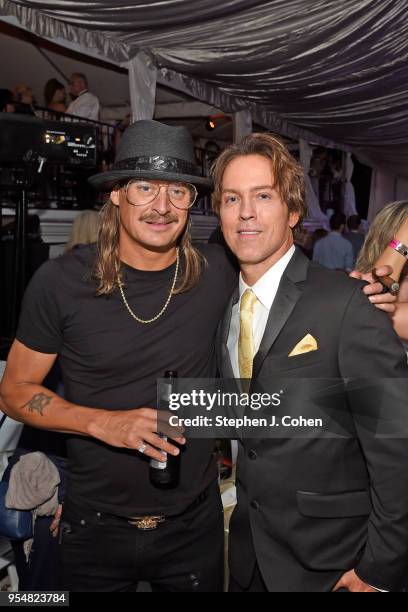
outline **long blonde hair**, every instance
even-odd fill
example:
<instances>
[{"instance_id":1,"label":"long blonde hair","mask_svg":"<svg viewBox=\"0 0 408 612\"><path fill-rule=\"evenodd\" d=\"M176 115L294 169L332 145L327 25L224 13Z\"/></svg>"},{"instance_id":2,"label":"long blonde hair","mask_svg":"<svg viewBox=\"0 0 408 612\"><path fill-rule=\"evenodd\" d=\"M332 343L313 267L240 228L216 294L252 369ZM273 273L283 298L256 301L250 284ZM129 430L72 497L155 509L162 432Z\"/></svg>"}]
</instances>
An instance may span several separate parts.
<instances>
[{"instance_id":1,"label":"long blonde hair","mask_svg":"<svg viewBox=\"0 0 408 612\"><path fill-rule=\"evenodd\" d=\"M95 269L95 276L98 282L97 296L111 294L118 285L118 281L122 281L121 264L119 253L120 219L119 207L114 205L109 198L100 213L100 227L98 241L98 254ZM201 253L193 246L191 233L192 225L190 218L179 241L180 249L184 257L183 259L182 272L175 290L174 294L186 292L195 287L200 280L203 268L207 262Z\"/></svg>"},{"instance_id":2,"label":"long blonde hair","mask_svg":"<svg viewBox=\"0 0 408 612\"><path fill-rule=\"evenodd\" d=\"M401 226L408 218L408 201L398 201L389 204L380 211L375 218L371 226L361 251L357 260L356 266L357 270L363 273L369 272L374 268L376 263Z\"/></svg>"},{"instance_id":3,"label":"long blonde hair","mask_svg":"<svg viewBox=\"0 0 408 612\"><path fill-rule=\"evenodd\" d=\"M65 252L71 251L76 246L82 244L92 244L97 242L99 231L99 213L93 210L87 210L80 213L75 219L73 223L70 236L65 248Z\"/></svg>"}]
</instances>

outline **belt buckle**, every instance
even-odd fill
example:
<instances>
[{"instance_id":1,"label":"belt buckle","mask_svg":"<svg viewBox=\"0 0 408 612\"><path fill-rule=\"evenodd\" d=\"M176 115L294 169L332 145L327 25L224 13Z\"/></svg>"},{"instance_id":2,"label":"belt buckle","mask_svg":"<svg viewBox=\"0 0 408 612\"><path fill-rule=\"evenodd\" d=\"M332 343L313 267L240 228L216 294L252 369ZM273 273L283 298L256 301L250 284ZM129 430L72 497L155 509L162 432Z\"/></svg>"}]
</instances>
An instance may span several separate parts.
<instances>
[{"instance_id":1,"label":"belt buckle","mask_svg":"<svg viewBox=\"0 0 408 612\"><path fill-rule=\"evenodd\" d=\"M128 521L129 524L137 527L137 529L144 531L149 531L157 529L158 525L165 521L165 517L159 516L145 516L143 517L131 517Z\"/></svg>"}]
</instances>

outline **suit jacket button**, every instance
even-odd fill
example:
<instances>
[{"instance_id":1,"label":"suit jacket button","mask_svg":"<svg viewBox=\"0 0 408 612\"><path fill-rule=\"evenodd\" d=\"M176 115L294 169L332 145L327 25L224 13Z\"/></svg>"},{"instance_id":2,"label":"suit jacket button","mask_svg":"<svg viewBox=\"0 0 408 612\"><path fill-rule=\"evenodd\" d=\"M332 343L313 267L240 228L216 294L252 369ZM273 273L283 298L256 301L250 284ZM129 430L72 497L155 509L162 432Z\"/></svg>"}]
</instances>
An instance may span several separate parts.
<instances>
[{"instance_id":1,"label":"suit jacket button","mask_svg":"<svg viewBox=\"0 0 408 612\"><path fill-rule=\"evenodd\" d=\"M257 510L259 510L260 506L260 505L256 500L252 500L250 504L252 509Z\"/></svg>"},{"instance_id":2,"label":"suit jacket button","mask_svg":"<svg viewBox=\"0 0 408 612\"><path fill-rule=\"evenodd\" d=\"M252 449L248 452L248 456L250 460L256 460L258 457L258 455L256 451Z\"/></svg>"}]
</instances>

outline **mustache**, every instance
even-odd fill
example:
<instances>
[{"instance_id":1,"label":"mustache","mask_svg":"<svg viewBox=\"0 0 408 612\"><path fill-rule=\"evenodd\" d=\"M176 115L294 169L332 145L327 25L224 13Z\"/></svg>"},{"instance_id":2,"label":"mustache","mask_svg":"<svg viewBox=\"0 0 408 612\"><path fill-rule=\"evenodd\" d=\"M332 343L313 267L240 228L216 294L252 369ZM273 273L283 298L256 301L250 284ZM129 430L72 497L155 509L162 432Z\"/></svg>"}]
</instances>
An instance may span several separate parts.
<instances>
[{"instance_id":1,"label":"mustache","mask_svg":"<svg viewBox=\"0 0 408 612\"><path fill-rule=\"evenodd\" d=\"M178 222L178 216L170 212L162 215L156 213L148 212L140 216L139 220L144 222L159 223L165 223Z\"/></svg>"}]
</instances>

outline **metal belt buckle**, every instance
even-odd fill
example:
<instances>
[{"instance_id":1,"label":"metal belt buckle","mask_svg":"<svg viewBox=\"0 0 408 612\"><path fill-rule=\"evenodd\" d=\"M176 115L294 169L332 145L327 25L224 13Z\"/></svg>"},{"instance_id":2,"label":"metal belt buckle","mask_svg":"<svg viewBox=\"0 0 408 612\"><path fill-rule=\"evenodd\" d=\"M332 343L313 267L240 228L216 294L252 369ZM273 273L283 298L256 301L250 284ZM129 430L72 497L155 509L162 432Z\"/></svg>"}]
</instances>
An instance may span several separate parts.
<instances>
[{"instance_id":1,"label":"metal belt buckle","mask_svg":"<svg viewBox=\"0 0 408 612\"><path fill-rule=\"evenodd\" d=\"M147 516L143 517L130 517L128 523L133 526L136 526L139 530L148 531L157 529L158 525L165 521L165 517L159 516Z\"/></svg>"}]
</instances>

